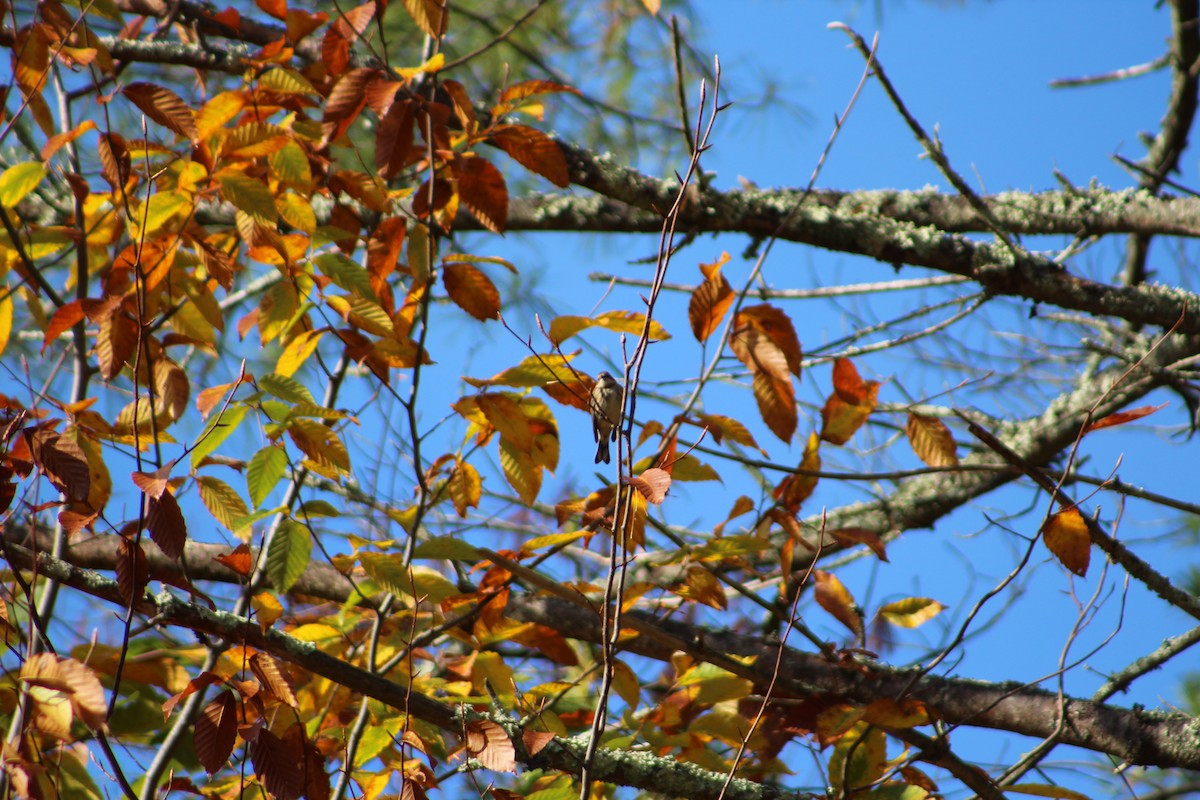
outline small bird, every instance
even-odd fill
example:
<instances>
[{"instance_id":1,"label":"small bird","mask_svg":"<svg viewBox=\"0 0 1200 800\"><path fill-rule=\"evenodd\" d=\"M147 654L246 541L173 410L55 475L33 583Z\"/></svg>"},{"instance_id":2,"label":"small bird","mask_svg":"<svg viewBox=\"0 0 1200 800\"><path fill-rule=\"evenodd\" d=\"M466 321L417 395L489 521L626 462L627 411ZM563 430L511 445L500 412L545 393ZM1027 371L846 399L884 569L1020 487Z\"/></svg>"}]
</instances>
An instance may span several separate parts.
<instances>
[{"instance_id":1,"label":"small bird","mask_svg":"<svg viewBox=\"0 0 1200 800\"><path fill-rule=\"evenodd\" d=\"M610 463L609 441L616 441L623 405L623 389L615 378L604 370L597 375L590 397L590 407L593 424L593 431L597 446L595 463Z\"/></svg>"}]
</instances>

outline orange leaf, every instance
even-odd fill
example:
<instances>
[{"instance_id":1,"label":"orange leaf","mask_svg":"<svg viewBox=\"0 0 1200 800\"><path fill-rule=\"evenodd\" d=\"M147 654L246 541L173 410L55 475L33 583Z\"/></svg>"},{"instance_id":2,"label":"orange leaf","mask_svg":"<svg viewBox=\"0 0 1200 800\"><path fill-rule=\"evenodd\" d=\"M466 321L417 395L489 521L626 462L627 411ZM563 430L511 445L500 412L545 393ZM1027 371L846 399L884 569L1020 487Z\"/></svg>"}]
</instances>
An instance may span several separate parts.
<instances>
[{"instance_id":1,"label":"orange leaf","mask_svg":"<svg viewBox=\"0 0 1200 800\"><path fill-rule=\"evenodd\" d=\"M797 413L793 387L790 379L780 380L765 373L758 373L754 375L753 385L754 393L762 418L773 433L786 443L790 442L797 426Z\"/></svg>"},{"instance_id":2,"label":"orange leaf","mask_svg":"<svg viewBox=\"0 0 1200 800\"><path fill-rule=\"evenodd\" d=\"M802 504L812 493L818 481L817 475L793 474L784 478L776 488L773 495L790 513L796 513ZM815 432L809 435L799 469L814 472L820 470L821 462L819 452L820 439Z\"/></svg>"},{"instance_id":3,"label":"orange leaf","mask_svg":"<svg viewBox=\"0 0 1200 800\"><path fill-rule=\"evenodd\" d=\"M500 315L501 299L498 291L492 281L481 271L472 265L465 263L446 263L443 268L443 282L448 295L461 308L476 319L483 321L498 319Z\"/></svg>"},{"instance_id":4,"label":"orange leaf","mask_svg":"<svg viewBox=\"0 0 1200 800\"><path fill-rule=\"evenodd\" d=\"M534 79L522 82L509 87L503 91L500 98L502 103L512 103L535 95L556 92L567 92L579 94L578 90L570 86L547 80Z\"/></svg>"},{"instance_id":5,"label":"orange leaf","mask_svg":"<svg viewBox=\"0 0 1200 800\"><path fill-rule=\"evenodd\" d=\"M197 139L197 129L194 113L179 96L167 88L147 82L134 82L123 88L122 93L149 118L179 135L191 140Z\"/></svg>"},{"instance_id":6,"label":"orange leaf","mask_svg":"<svg viewBox=\"0 0 1200 800\"><path fill-rule=\"evenodd\" d=\"M700 266L707 279L692 292L688 308L688 317L694 335L699 342L704 342L718 327L735 298L729 280L720 272L720 266L729 260L729 253L723 253L716 263Z\"/></svg>"},{"instance_id":7,"label":"orange leaf","mask_svg":"<svg viewBox=\"0 0 1200 800\"><path fill-rule=\"evenodd\" d=\"M72 328L83 320L85 316L81 300L75 300L67 303L57 309L50 320L45 333L42 350L43 354L46 348L63 333Z\"/></svg>"},{"instance_id":8,"label":"orange leaf","mask_svg":"<svg viewBox=\"0 0 1200 800\"><path fill-rule=\"evenodd\" d=\"M480 157L465 157L455 160L451 165L452 171L458 182L458 194L466 208L488 229L496 233L502 233L507 221L509 197L504 179L500 171L490 162Z\"/></svg>"},{"instance_id":9,"label":"orange leaf","mask_svg":"<svg viewBox=\"0 0 1200 800\"><path fill-rule=\"evenodd\" d=\"M932 467L940 467L957 466L959 462L956 452L956 444L951 433L945 424L938 418L909 413L906 428L906 434L909 442L914 451L923 462Z\"/></svg>"},{"instance_id":10,"label":"orange leaf","mask_svg":"<svg viewBox=\"0 0 1200 800\"><path fill-rule=\"evenodd\" d=\"M489 134L488 141L503 150L511 157L523 166L547 179L557 186L565 189L570 182L568 165L560 145L548 135L532 127L521 125L503 125L497 127Z\"/></svg>"},{"instance_id":11,"label":"orange leaf","mask_svg":"<svg viewBox=\"0 0 1200 800\"><path fill-rule=\"evenodd\" d=\"M1066 568L1080 577L1085 577L1090 561L1091 539L1086 521L1076 506L1071 506L1051 516L1042 528L1042 533L1047 547Z\"/></svg>"},{"instance_id":12,"label":"orange leaf","mask_svg":"<svg viewBox=\"0 0 1200 800\"><path fill-rule=\"evenodd\" d=\"M790 320L784 312L767 304L742 309L735 317L729 345L736 356L754 373L766 372L781 381L788 379L788 373L800 377L802 353L799 341Z\"/></svg>"},{"instance_id":13,"label":"orange leaf","mask_svg":"<svg viewBox=\"0 0 1200 800\"><path fill-rule=\"evenodd\" d=\"M1095 430L1121 425L1147 416L1156 412L1166 406L1168 401L1156 406L1144 406L1126 411L1117 412L1109 415L1086 426L1082 433L1086 434Z\"/></svg>"},{"instance_id":14,"label":"orange leaf","mask_svg":"<svg viewBox=\"0 0 1200 800\"><path fill-rule=\"evenodd\" d=\"M48 139L39 156L43 162L50 160L57 151L67 144L76 140L81 136L97 127L94 121L89 119L84 121L73 129L56 135Z\"/></svg>"},{"instance_id":15,"label":"orange leaf","mask_svg":"<svg viewBox=\"0 0 1200 800\"><path fill-rule=\"evenodd\" d=\"M214 556L214 560L241 576L249 576L253 565L249 547L244 543L238 545L231 553Z\"/></svg>"},{"instance_id":16,"label":"orange leaf","mask_svg":"<svg viewBox=\"0 0 1200 800\"><path fill-rule=\"evenodd\" d=\"M839 579L833 574L823 570L813 570L814 596L820 606L853 632L857 637L862 635L862 617L852 596Z\"/></svg>"},{"instance_id":17,"label":"orange leaf","mask_svg":"<svg viewBox=\"0 0 1200 800\"><path fill-rule=\"evenodd\" d=\"M845 444L865 422L876 406L879 382L875 381L863 382L849 359L838 359L833 367L835 391L829 395L821 413L823 422L821 438L837 445Z\"/></svg>"}]
</instances>

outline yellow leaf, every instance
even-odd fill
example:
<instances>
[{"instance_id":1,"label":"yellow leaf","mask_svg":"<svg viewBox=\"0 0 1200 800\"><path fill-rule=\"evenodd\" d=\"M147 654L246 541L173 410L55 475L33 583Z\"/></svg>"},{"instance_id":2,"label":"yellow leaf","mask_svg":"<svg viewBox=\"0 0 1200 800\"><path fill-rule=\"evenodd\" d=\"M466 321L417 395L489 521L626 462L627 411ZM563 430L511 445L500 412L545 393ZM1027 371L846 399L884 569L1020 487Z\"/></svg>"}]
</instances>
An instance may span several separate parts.
<instances>
[{"instance_id":1,"label":"yellow leaf","mask_svg":"<svg viewBox=\"0 0 1200 800\"><path fill-rule=\"evenodd\" d=\"M1076 506L1071 506L1051 516L1043 526L1042 533L1047 547L1068 570L1082 577L1086 575L1090 560L1091 539L1086 521Z\"/></svg>"},{"instance_id":2,"label":"yellow leaf","mask_svg":"<svg viewBox=\"0 0 1200 800\"><path fill-rule=\"evenodd\" d=\"M45 166L39 162L23 162L8 168L0 176L0 206L11 208L15 206L37 187L46 175Z\"/></svg>"},{"instance_id":3,"label":"yellow leaf","mask_svg":"<svg viewBox=\"0 0 1200 800\"><path fill-rule=\"evenodd\" d=\"M911 597L890 603L879 609L879 615L891 623L900 627L911 628L917 627L940 613L946 606L935 600L929 598Z\"/></svg>"}]
</instances>

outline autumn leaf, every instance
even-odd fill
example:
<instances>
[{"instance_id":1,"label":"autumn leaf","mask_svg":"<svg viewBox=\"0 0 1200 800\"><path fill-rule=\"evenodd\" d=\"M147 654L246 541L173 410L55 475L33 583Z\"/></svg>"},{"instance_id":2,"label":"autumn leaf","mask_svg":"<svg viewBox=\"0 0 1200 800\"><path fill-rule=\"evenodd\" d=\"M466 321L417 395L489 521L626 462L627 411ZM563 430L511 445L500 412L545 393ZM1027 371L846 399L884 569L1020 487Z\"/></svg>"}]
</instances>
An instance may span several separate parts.
<instances>
[{"instance_id":1,"label":"autumn leaf","mask_svg":"<svg viewBox=\"0 0 1200 800\"><path fill-rule=\"evenodd\" d=\"M814 597L819 605L832 615L858 637L862 635L863 629L861 613L851 594L836 576L824 570L814 570L812 576L814 587Z\"/></svg>"},{"instance_id":2,"label":"autumn leaf","mask_svg":"<svg viewBox=\"0 0 1200 800\"><path fill-rule=\"evenodd\" d=\"M1124 411L1114 413L1093 422L1083 429L1082 434L1086 434L1096 430L1125 424L1150 415L1165 407L1169 402L1165 402L1156 406L1144 406Z\"/></svg>"},{"instance_id":3,"label":"autumn leaf","mask_svg":"<svg viewBox=\"0 0 1200 800\"><path fill-rule=\"evenodd\" d=\"M1052 515L1043 526L1042 533L1046 545L1064 567L1080 577L1086 576L1090 560L1091 538L1086 521L1076 506L1070 506Z\"/></svg>"},{"instance_id":4,"label":"autumn leaf","mask_svg":"<svg viewBox=\"0 0 1200 800\"><path fill-rule=\"evenodd\" d=\"M862 425L874 410L880 384L875 381L864 382L849 359L836 359L834 366L834 390L829 396L821 411L822 423L821 439L837 445L844 445Z\"/></svg>"},{"instance_id":5,"label":"autumn leaf","mask_svg":"<svg viewBox=\"0 0 1200 800\"><path fill-rule=\"evenodd\" d=\"M878 614L887 621L900 627L909 628L917 627L940 613L946 606L936 600L920 597L912 597L892 602L880 608Z\"/></svg>"},{"instance_id":6,"label":"autumn leaf","mask_svg":"<svg viewBox=\"0 0 1200 800\"><path fill-rule=\"evenodd\" d=\"M464 263L448 263L443 266L443 281L448 295L461 308L476 319L483 321L498 319L500 315L501 301L500 295L493 282L481 271L472 265Z\"/></svg>"},{"instance_id":7,"label":"autumn leaf","mask_svg":"<svg viewBox=\"0 0 1200 800\"><path fill-rule=\"evenodd\" d=\"M124 87L122 93L149 118L172 131L190 140L198 139L198 132L193 112L179 96L165 87L145 82L133 82Z\"/></svg>"},{"instance_id":8,"label":"autumn leaf","mask_svg":"<svg viewBox=\"0 0 1200 800\"><path fill-rule=\"evenodd\" d=\"M561 147L554 139L539 130L523 125L498 125L488 135L488 142L498 147L523 166L550 181L561 188L566 188L570 182L568 166Z\"/></svg>"},{"instance_id":9,"label":"autumn leaf","mask_svg":"<svg viewBox=\"0 0 1200 800\"><path fill-rule=\"evenodd\" d=\"M716 329L732 304L734 297L732 288L728 280L721 272L721 267L731 259L728 253L723 253L715 263L699 265L706 280L693 291L688 305L688 318L695 338L700 342L705 342Z\"/></svg>"},{"instance_id":10,"label":"autumn leaf","mask_svg":"<svg viewBox=\"0 0 1200 800\"><path fill-rule=\"evenodd\" d=\"M958 466L955 442L951 433L945 424L938 418L909 413L906 428L906 436L913 450L923 462L932 467Z\"/></svg>"}]
</instances>

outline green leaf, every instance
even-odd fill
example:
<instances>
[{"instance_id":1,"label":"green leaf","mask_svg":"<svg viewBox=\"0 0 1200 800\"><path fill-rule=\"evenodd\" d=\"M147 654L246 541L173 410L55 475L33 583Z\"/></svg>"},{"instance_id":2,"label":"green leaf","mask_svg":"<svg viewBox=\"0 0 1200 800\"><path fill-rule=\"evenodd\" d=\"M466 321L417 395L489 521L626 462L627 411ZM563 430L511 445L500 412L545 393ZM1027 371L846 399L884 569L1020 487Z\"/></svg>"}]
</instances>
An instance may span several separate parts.
<instances>
[{"instance_id":1,"label":"green leaf","mask_svg":"<svg viewBox=\"0 0 1200 800\"><path fill-rule=\"evenodd\" d=\"M191 463L193 469L197 469L203 459L214 452L239 426L247 410L245 406L237 405L232 405L222 414L211 417L203 432L197 441L191 453Z\"/></svg>"},{"instance_id":2,"label":"green leaf","mask_svg":"<svg viewBox=\"0 0 1200 800\"><path fill-rule=\"evenodd\" d=\"M476 548L459 538L452 536L443 536L433 538L423 542L416 547L413 554L414 558L474 561L478 560L480 556Z\"/></svg>"},{"instance_id":3,"label":"green leaf","mask_svg":"<svg viewBox=\"0 0 1200 800\"><path fill-rule=\"evenodd\" d=\"M292 520L283 520L271 542L266 565L267 575L278 592L287 592L295 583L309 563L312 547L311 536L307 528Z\"/></svg>"},{"instance_id":4,"label":"green leaf","mask_svg":"<svg viewBox=\"0 0 1200 800\"><path fill-rule=\"evenodd\" d=\"M311 260L322 273L327 276L338 286L354 295L374 301L379 300L371 286L370 277L368 271L339 251L333 251L320 254Z\"/></svg>"},{"instance_id":5,"label":"green leaf","mask_svg":"<svg viewBox=\"0 0 1200 800\"><path fill-rule=\"evenodd\" d=\"M37 187L46 175L45 166L39 162L25 162L14 165L0 174L0 205L11 208L15 206Z\"/></svg>"},{"instance_id":6,"label":"green leaf","mask_svg":"<svg viewBox=\"0 0 1200 800\"><path fill-rule=\"evenodd\" d=\"M276 373L268 373L259 377L257 381L260 387L281 400L295 404L305 404L316 407L317 403L309 390L298 381L290 377L283 376Z\"/></svg>"},{"instance_id":7,"label":"green leaf","mask_svg":"<svg viewBox=\"0 0 1200 800\"><path fill-rule=\"evenodd\" d=\"M287 457L283 448L275 445L268 445L254 454L247 468L246 478L249 495L252 504L256 509L260 506L284 475L287 467Z\"/></svg>"},{"instance_id":8,"label":"green leaf","mask_svg":"<svg viewBox=\"0 0 1200 800\"><path fill-rule=\"evenodd\" d=\"M390 554L365 552L358 555L366 574L391 593L408 595L418 600L426 600L433 603L439 603L448 598L461 594L456 586L439 573L424 566L412 566L406 569L400 554Z\"/></svg>"}]
</instances>

